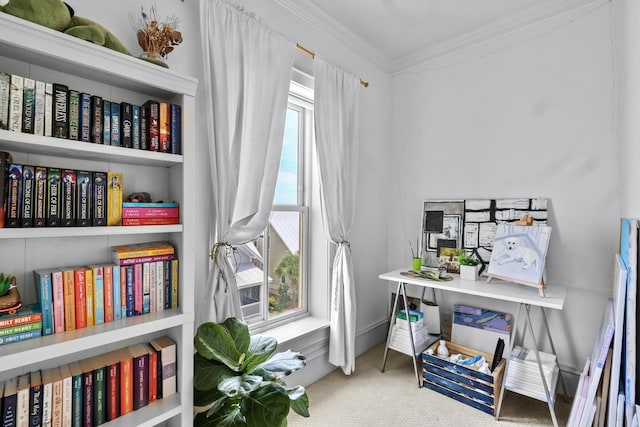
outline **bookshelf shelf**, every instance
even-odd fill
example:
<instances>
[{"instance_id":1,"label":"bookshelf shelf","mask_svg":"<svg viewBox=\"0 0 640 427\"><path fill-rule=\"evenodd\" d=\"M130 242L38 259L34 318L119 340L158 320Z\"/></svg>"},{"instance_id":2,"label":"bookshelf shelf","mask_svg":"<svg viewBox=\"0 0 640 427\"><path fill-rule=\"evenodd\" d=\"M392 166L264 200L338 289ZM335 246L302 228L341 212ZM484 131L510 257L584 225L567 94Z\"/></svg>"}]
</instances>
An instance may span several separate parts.
<instances>
[{"instance_id":1,"label":"bookshelf shelf","mask_svg":"<svg viewBox=\"0 0 640 427\"><path fill-rule=\"evenodd\" d=\"M0 346L0 382L36 370L60 366L167 335L176 343L177 375L177 393L104 425L113 426L192 425L193 396L194 276L194 223L196 198L192 185L195 180L194 164L196 156L194 145L196 79L37 25L0 12L0 71L50 83L60 83L79 91L99 96L106 100L142 105L149 99L182 106L181 154L177 155L0 130L0 151L10 152L15 163L94 171L115 171L123 174L123 195L139 191L149 192L155 199L179 202L181 224L171 225L119 227L57 227L0 229L0 271L15 274L23 303L28 304L36 301L33 271L72 265L84 265L110 262L110 246L168 239L175 248L179 259L179 277L178 308L160 311L84 328Z\"/></svg>"}]
</instances>

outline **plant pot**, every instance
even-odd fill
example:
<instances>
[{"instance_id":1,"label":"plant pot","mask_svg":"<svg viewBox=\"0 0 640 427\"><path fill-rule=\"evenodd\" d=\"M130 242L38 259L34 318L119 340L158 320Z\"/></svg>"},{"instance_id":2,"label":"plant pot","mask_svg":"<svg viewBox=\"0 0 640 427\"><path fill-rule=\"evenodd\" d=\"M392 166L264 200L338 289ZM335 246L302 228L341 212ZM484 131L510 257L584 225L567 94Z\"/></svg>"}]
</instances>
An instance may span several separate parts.
<instances>
[{"instance_id":1,"label":"plant pot","mask_svg":"<svg viewBox=\"0 0 640 427\"><path fill-rule=\"evenodd\" d=\"M479 265L474 266L464 265L460 265L460 279L465 280L474 281L478 280L478 277Z\"/></svg>"}]
</instances>

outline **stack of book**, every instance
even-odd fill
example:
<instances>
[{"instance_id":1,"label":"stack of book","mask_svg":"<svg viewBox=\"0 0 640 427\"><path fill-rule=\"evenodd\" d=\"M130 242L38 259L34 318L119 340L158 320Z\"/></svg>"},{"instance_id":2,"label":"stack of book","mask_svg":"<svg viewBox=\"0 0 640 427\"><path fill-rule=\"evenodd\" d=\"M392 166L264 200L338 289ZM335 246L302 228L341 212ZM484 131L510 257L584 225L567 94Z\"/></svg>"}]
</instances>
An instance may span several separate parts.
<instances>
[{"instance_id":1,"label":"stack of book","mask_svg":"<svg viewBox=\"0 0 640 427\"><path fill-rule=\"evenodd\" d=\"M163 336L146 343L141 343L58 367L35 371L0 382L1 418L3 426L38 425L68 426L83 425L99 425L141 408L156 400L176 394L176 344L170 337Z\"/></svg>"},{"instance_id":2,"label":"stack of book","mask_svg":"<svg viewBox=\"0 0 640 427\"><path fill-rule=\"evenodd\" d=\"M420 353L438 338L436 337L431 337L424 322L424 313L414 310L409 310L409 320L407 320L407 314L404 309L396 314L396 319L391 331L389 348L405 354L414 356ZM409 336L409 329L410 327L413 335L415 353L412 355L411 342Z\"/></svg>"},{"instance_id":3,"label":"stack of book","mask_svg":"<svg viewBox=\"0 0 640 427\"><path fill-rule=\"evenodd\" d=\"M122 208L123 226L153 225L166 225L179 223L179 208L177 203L171 202L155 202L151 203L137 202L124 202Z\"/></svg>"},{"instance_id":4,"label":"stack of book","mask_svg":"<svg viewBox=\"0 0 640 427\"><path fill-rule=\"evenodd\" d=\"M42 336L43 319L42 312L39 304L35 303L20 307L14 314L6 314L0 315L0 345L7 344L33 338Z\"/></svg>"},{"instance_id":5,"label":"stack of book","mask_svg":"<svg viewBox=\"0 0 640 427\"><path fill-rule=\"evenodd\" d=\"M519 346L515 346L510 355L508 369L505 381L505 387L509 390L546 402L547 400L534 349L527 349ZM555 400L555 393L559 371L555 355L539 351L544 377L550 392L551 405L553 405Z\"/></svg>"}]
</instances>

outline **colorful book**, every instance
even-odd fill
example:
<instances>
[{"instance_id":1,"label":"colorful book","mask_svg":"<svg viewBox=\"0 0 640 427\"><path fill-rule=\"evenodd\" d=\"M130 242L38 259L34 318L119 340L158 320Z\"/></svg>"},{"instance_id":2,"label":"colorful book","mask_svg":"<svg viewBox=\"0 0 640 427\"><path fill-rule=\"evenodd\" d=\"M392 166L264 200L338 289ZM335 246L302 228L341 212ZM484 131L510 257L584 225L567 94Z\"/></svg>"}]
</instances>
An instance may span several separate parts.
<instances>
[{"instance_id":1,"label":"colorful book","mask_svg":"<svg viewBox=\"0 0 640 427\"><path fill-rule=\"evenodd\" d=\"M178 217L165 217L161 218L123 218L123 226L140 226L163 225L174 225L180 222Z\"/></svg>"},{"instance_id":2,"label":"colorful book","mask_svg":"<svg viewBox=\"0 0 640 427\"><path fill-rule=\"evenodd\" d=\"M170 142L170 119L169 104L165 102L160 102L159 107L159 151L162 152L167 153L171 151Z\"/></svg>"},{"instance_id":3,"label":"colorful book","mask_svg":"<svg viewBox=\"0 0 640 427\"><path fill-rule=\"evenodd\" d=\"M9 166L13 161L12 157L10 153L4 151L0 151L0 228L4 228L6 224L5 222L6 218L7 208L7 197L9 189Z\"/></svg>"},{"instance_id":4,"label":"colorful book","mask_svg":"<svg viewBox=\"0 0 640 427\"><path fill-rule=\"evenodd\" d=\"M123 218L135 218L139 219L144 218L177 218L179 215L179 209L176 207L122 207L122 214Z\"/></svg>"},{"instance_id":5,"label":"colorful book","mask_svg":"<svg viewBox=\"0 0 640 427\"><path fill-rule=\"evenodd\" d=\"M9 109L10 97L11 77L10 75L0 71L0 129L8 130Z\"/></svg>"},{"instance_id":6,"label":"colorful book","mask_svg":"<svg viewBox=\"0 0 640 427\"><path fill-rule=\"evenodd\" d=\"M134 281L133 285L134 293L134 316L143 315L143 299L144 301L143 292L143 269L142 264L134 264L133 267L133 275Z\"/></svg>"},{"instance_id":7,"label":"colorful book","mask_svg":"<svg viewBox=\"0 0 640 427\"><path fill-rule=\"evenodd\" d=\"M121 310L121 318L125 319L128 315L127 310L127 274L126 270L127 270L126 266L119 266L120 274L120 290L121 306L120 304Z\"/></svg>"},{"instance_id":8,"label":"colorful book","mask_svg":"<svg viewBox=\"0 0 640 427\"><path fill-rule=\"evenodd\" d=\"M132 148L136 149L140 149L140 107L137 105L132 105L131 109L132 113Z\"/></svg>"},{"instance_id":9,"label":"colorful book","mask_svg":"<svg viewBox=\"0 0 640 427\"><path fill-rule=\"evenodd\" d=\"M164 278L164 309L171 309L171 260L166 260L168 261L163 261Z\"/></svg>"},{"instance_id":10,"label":"colorful book","mask_svg":"<svg viewBox=\"0 0 640 427\"><path fill-rule=\"evenodd\" d=\"M36 166L34 172L35 176L34 189L34 194L33 198L34 200L33 225L36 227L43 227L46 225L47 211L48 195L47 190L48 182L47 178L48 172L46 167Z\"/></svg>"},{"instance_id":11,"label":"colorful book","mask_svg":"<svg viewBox=\"0 0 640 427\"><path fill-rule=\"evenodd\" d=\"M23 78L23 102L22 123L22 127L21 131L24 133L34 134L34 124L35 102L35 80L28 78Z\"/></svg>"},{"instance_id":12,"label":"colorful book","mask_svg":"<svg viewBox=\"0 0 640 427\"><path fill-rule=\"evenodd\" d=\"M13 377L5 381L4 389L4 393L2 409L2 427L17 427L17 407L18 401L17 397L18 377Z\"/></svg>"},{"instance_id":13,"label":"colorful book","mask_svg":"<svg viewBox=\"0 0 640 427\"><path fill-rule=\"evenodd\" d=\"M103 113L103 117L102 121L103 125L103 134L102 143L106 145L111 145L111 103L107 100L103 100L102 107Z\"/></svg>"},{"instance_id":14,"label":"colorful book","mask_svg":"<svg viewBox=\"0 0 640 427\"><path fill-rule=\"evenodd\" d=\"M123 191L123 177L122 173L109 171L107 174L107 226L122 226L122 213Z\"/></svg>"},{"instance_id":15,"label":"colorful book","mask_svg":"<svg viewBox=\"0 0 640 427\"><path fill-rule=\"evenodd\" d=\"M120 102L120 146L127 148L132 148L132 122L133 118L132 113L132 104L125 102Z\"/></svg>"},{"instance_id":16,"label":"colorful book","mask_svg":"<svg viewBox=\"0 0 640 427\"><path fill-rule=\"evenodd\" d=\"M104 357L106 368L106 420L111 421L120 416L120 367L119 352L115 351L106 354Z\"/></svg>"},{"instance_id":17,"label":"colorful book","mask_svg":"<svg viewBox=\"0 0 640 427\"><path fill-rule=\"evenodd\" d=\"M93 301L94 309L93 318L96 325L104 323L104 271L102 265L89 265L88 267L92 270L93 282Z\"/></svg>"},{"instance_id":18,"label":"colorful book","mask_svg":"<svg viewBox=\"0 0 640 427\"><path fill-rule=\"evenodd\" d=\"M116 146L121 146L120 133L120 104L115 102L111 102L111 128L110 132L111 144L109 145Z\"/></svg>"},{"instance_id":19,"label":"colorful book","mask_svg":"<svg viewBox=\"0 0 640 427\"><path fill-rule=\"evenodd\" d=\"M30 377L29 372L18 377L16 414L17 422L17 427L28 427L29 423L29 405L30 383Z\"/></svg>"},{"instance_id":20,"label":"colorful book","mask_svg":"<svg viewBox=\"0 0 640 427\"><path fill-rule=\"evenodd\" d=\"M79 140L80 112L80 94L77 90L69 89L68 92L68 139L73 140Z\"/></svg>"},{"instance_id":21,"label":"colorful book","mask_svg":"<svg viewBox=\"0 0 640 427\"><path fill-rule=\"evenodd\" d=\"M72 405L73 401L73 390L72 377L71 372L68 365L63 365L59 367L60 376L62 379L62 425L66 427L67 426L71 426L73 414L73 409Z\"/></svg>"},{"instance_id":22,"label":"colorful book","mask_svg":"<svg viewBox=\"0 0 640 427\"><path fill-rule=\"evenodd\" d=\"M84 392L83 388L84 380L84 374L81 365L77 360L68 364L71 377L71 383L72 395L71 404L72 410L71 423L71 427L84 427L83 418L83 404Z\"/></svg>"},{"instance_id":23,"label":"colorful book","mask_svg":"<svg viewBox=\"0 0 640 427\"><path fill-rule=\"evenodd\" d=\"M9 165L7 204L6 222L5 227L20 227L21 223L21 217L22 181L22 165L20 164L13 163Z\"/></svg>"},{"instance_id":24,"label":"colorful book","mask_svg":"<svg viewBox=\"0 0 640 427\"><path fill-rule=\"evenodd\" d=\"M47 177L47 193L48 197L47 202L47 211L46 226L51 227L60 226L61 206L61 199L62 195L61 190L61 169L51 167L47 169L48 174Z\"/></svg>"},{"instance_id":25,"label":"colorful book","mask_svg":"<svg viewBox=\"0 0 640 427\"><path fill-rule=\"evenodd\" d=\"M165 398L175 393L177 385L176 343L169 336L163 336L151 340L150 344L156 352L158 356L158 363L161 367L161 385L161 396Z\"/></svg>"},{"instance_id":26,"label":"colorful book","mask_svg":"<svg viewBox=\"0 0 640 427\"><path fill-rule=\"evenodd\" d=\"M148 119L147 121L148 113L148 108L144 106L140 106L140 149L144 150L148 150L147 133L147 127Z\"/></svg>"},{"instance_id":27,"label":"colorful book","mask_svg":"<svg viewBox=\"0 0 640 427\"><path fill-rule=\"evenodd\" d=\"M44 135L45 127L45 105L46 87L46 83L41 81L35 81L35 93L34 116L34 134L40 136Z\"/></svg>"},{"instance_id":28,"label":"colorful book","mask_svg":"<svg viewBox=\"0 0 640 427\"><path fill-rule=\"evenodd\" d=\"M0 329L0 337L3 336L19 334L19 333L42 329L42 322L38 322L28 323L26 324L5 328Z\"/></svg>"},{"instance_id":29,"label":"colorful book","mask_svg":"<svg viewBox=\"0 0 640 427\"><path fill-rule=\"evenodd\" d=\"M41 309L42 317L42 333L44 336L54 334L53 296L52 292L52 278L50 270L34 270L33 273L37 299Z\"/></svg>"},{"instance_id":30,"label":"colorful book","mask_svg":"<svg viewBox=\"0 0 640 427\"><path fill-rule=\"evenodd\" d=\"M62 226L74 226L76 221L76 214L75 210L76 206L76 171L71 169L63 169L61 172L61 218L60 222Z\"/></svg>"},{"instance_id":31,"label":"colorful book","mask_svg":"<svg viewBox=\"0 0 640 427\"><path fill-rule=\"evenodd\" d=\"M68 87L65 85L54 83L53 86L53 118L52 122L53 128L53 132L52 137L68 139L69 133L68 104L69 104L68 97Z\"/></svg>"},{"instance_id":32,"label":"colorful book","mask_svg":"<svg viewBox=\"0 0 640 427\"><path fill-rule=\"evenodd\" d=\"M51 368L52 380L52 406L51 427L63 427L63 380L58 368Z\"/></svg>"},{"instance_id":33,"label":"colorful book","mask_svg":"<svg viewBox=\"0 0 640 427\"><path fill-rule=\"evenodd\" d=\"M149 356L145 344L140 343L128 347L133 361L133 409L137 410L147 405L148 404L149 382Z\"/></svg>"},{"instance_id":34,"label":"colorful book","mask_svg":"<svg viewBox=\"0 0 640 427\"><path fill-rule=\"evenodd\" d=\"M104 323L111 322L114 320L114 293L113 270L113 266L109 264L105 264L103 267L103 277L104 299Z\"/></svg>"},{"instance_id":35,"label":"colorful book","mask_svg":"<svg viewBox=\"0 0 640 427\"><path fill-rule=\"evenodd\" d=\"M161 261L153 261L152 264L154 264L156 269L156 311L162 311L164 308L164 263Z\"/></svg>"},{"instance_id":36,"label":"colorful book","mask_svg":"<svg viewBox=\"0 0 640 427\"><path fill-rule=\"evenodd\" d=\"M41 426L50 426L52 417L52 387L53 377L51 369L46 369L41 371L42 387L43 391L42 406L42 413Z\"/></svg>"},{"instance_id":37,"label":"colorful book","mask_svg":"<svg viewBox=\"0 0 640 427\"><path fill-rule=\"evenodd\" d=\"M159 112L160 104L156 101L150 100L144 103L146 110L146 129L145 127L147 145L149 151L159 151L159 137L160 115L160 110Z\"/></svg>"},{"instance_id":38,"label":"colorful book","mask_svg":"<svg viewBox=\"0 0 640 427\"><path fill-rule=\"evenodd\" d=\"M171 265L171 308L178 308L179 288L179 274L178 259L174 259L170 261Z\"/></svg>"},{"instance_id":39,"label":"colorful book","mask_svg":"<svg viewBox=\"0 0 640 427\"><path fill-rule=\"evenodd\" d=\"M22 127L23 97L24 79L22 76L13 74L11 77L10 92L9 115L9 130L17 132L21 132Z\"/></svg>"},{"instance_id":40,"label":"colorful book","mask_svg":"<svg viewBox=\"0 0 640 427\"><path fill-rule=\"evenodd\" d=\"M157 354L154 348L149 344L145 344L148 353L149 363L148 372L149 370L148 389L149 389L148 402L150 403L158 399L157 391L158 387L158 371Z\"/></svg>"},{"instance_id":41,"label":"colorful book","mask_svg":"<svg viewBox=\"0 0 640 427\"><path fill-rule=\"evenodd\" d=\"M41 329L34 329L34 330L7 335L0 337L0 345L9 344L35 338L41 337L42 333Z\"/></svg>"},{"instance_id":42,"label":"colorful book","mask_svg":"<svg viewBox=\"0 0 640 427\"><path fill-rule=\"evenodd\" d=\"M21 218L21 227L33 227L34 209L34 198L35 176L35 167L31 165L23 165L22 176L22 195Z\"/></svg>"},{"instance_id":43,"label":"colorful book","mask_svg":"<svg viewBox=\"0 0 640 427\"><path fill-rule=\"evenodd\" d=\"M118 320L122 318L122 291L120 273L120 266L115 264L110 265L112 272L113 294L113 319Z\"/></svg>"},{"instance_id":44,"label":"colorful book","mask_svg":"<svg viewBox=\"0 0 640 427\"><path fill-rule=\"evenodd\" d=\"M134 265L129 265L124 267L126 269L125 272L126 290L125 294L126 298L126 313L127 317L133 317L135 314L135 302L134 279Z\"/></svg>"},{"instance_id":45,"label":"colorful book","mask_svg":"<svg viewBox=\"0 0 640 427\"><path fill-rule=\"evenodd\" d=\"M25 304L14 313L7 313L0 315L0 328L8 328L36 322L42 322L42 312L39 303Z\"/></svg>"},{"instance_id":46,"label":"colorful book","mask_svg":"<svg viewBox=\"0 0 640 427\"><path fill-rule=\"evenodd\" d=\"M94 143L101 144L103 141L103 119L104 115L103 110L103 102L102 97L95 95L91 95L91 122L90 141Z\"/></svg>"},{"instance_id":47,"label":"colorful book","mask_svg":"<svg viewBox=\"0 0 640 427\"><path fill-rule=\"evenodd\" d=\"M175 202L123 202L123 208L178 208L179 204Z\"/></svg>"},{"instance_id":48,"label":"colorful book","mask_svg":"<svg viewBox=\"0 0 640 427\"><path fill-rule=\"evenodd\" d=\"M93 177L92 210L91 208L92 222L93 226L107 226L107 174L104 172L93 172Z\"/></svg>"},{"instance_id":49,"label":"colorful book","mask_svg":"<svg viewBox=\"0 0 640 427\"><path fill-rule=\"evenodd\" d=\"M155 263L145 263L148 265L149 275L149 300L150 298L149 307L149 312L153 312L157 311L156 306L156 300L157 302L156 295L156 268Z\"/></svg>"},{"instance_id":50,"label":"colorful book","mask_svg":"<svg viewBox=\"0 0 640 427\"><path fill-rule=\"evenodd\" d=\"M90 359L84 359L79 361L79 363L83 373L83 404L82 408L83 420L83 425L86 427L92 427L95 425L93 421L94 392L93 387L93 365Z\"/></svg>"},{"instance_id":51,"label":"colorful book","mask_svg":"<svg viewBox=\"0 0 640 427\"><path fill-rule=\"evenodd\" d=\"M170 104L170 152L173 154L181 154L181 144L182 146L181 135L182 131L181 128L181 118L182 120L181 106L174 104Z\"/></svg>"},{"instance_id":52,"label":"colorful book","mask_svg":"<svg viewBox=\"0 0 640 427\"><path fill-rule=\"evenodd\" d=\"M75 308L76 329L86 328L87 324L87 315L86 308L87 310L86 293L86 269L83 267L78 267L74 269L74 276Z\"/></svg>"},{"instance_id":53,"label":"colorful book","mask_svg":"<svg viewBox=\"0 0 640 427\"><path fill-rule=\"evenodd\" d=\"M86 306L87 326L91 326L95 324L94 312L94 284L93 269L89 267L85 267L85 278L86 288L85 292L86 300Z\"/></svg>"},{"instance_id":54,"label":"colorful book","mask_svg":"<svg viewBox=\"0 0 640 427\"><path fill-rule=\"evenodd\" d=\"M61 333L65 331L64 306L64 289L62 271L57 269L51 271L52 285L53 312L54 318L54 333Z\"/></svg>"},{"instance_id":55,"label":"colorful book","mask_svg":"<svg viewBox=\"0 0 640 427\"><path fill-rule=\"evenodd\" d=\"M133 359L128 349L126 348L119 351L120 369L120 416L125 415L133 411L133 389L134 391L133 383L134 379L133 374Z\"/></svg>"},{"instance_id":56,"label":"colorful book","mask_svg":"<svg viewBox=\"0 0 640 427\"><path fill-rule=\"evenodd\" d=\"M76 316L75 309L76 303L75 296L74 267L66 267L60 269L62 272L64 300L65 331L74 330L76 329Z\"/></svg>"},{"instance_id":57,"label":"colorful book","mask_svg":"<svg viewBox=\"0 0 640 427\"><path fill-rule=\"evenodd\" d=\"M91 95L86 93L80 93L79 105L80 107L79 135L79 140L86 142L91 142L92 130L92 104Z\"/></svg>"},{"instance_id":58,"label":"colorful book","mask_svg":"<svg viewBox=\"0 0 640 427\"><path fill-rule=\"evenodd\" d=\"M174 254L175 250L173 246L168 241L158 241L153 242L112 246L111 253L112 260L118 264L121 259L130 258L136 258L161 255Z\"/></svg>"},{"instance_id":59,"label":"colorful book","mask_svg":"<svg viewBox=\"0 0 640 427\"><path fill-rule=\"evenodd\" d=\"M54 112L53 97L53 83L45 83L45 101L44 124L44 136L51 137L53 134L53 116Z\"/></svg>"},{"instance_id":60,"label":"colorful book","mask_svg":"<svg viewBox=\"0 0 640 427\"><path fill-rule=\"evenodd\" d=\"M148 262L153 262L169 260L173 259L174 254L167 254L163 255L158 255L146 256L130 258L121 258L118 263L120 266L124 266L143 263Z\"/></svg>"},{"instance_id":61,"label":"colorful book","mask_svg":"<svg viewBox=\"0 0 640 427\"><path fill-rule=\"evenodd\" d=\"M76 221L76 226L88 226L92 225L92 217L91 213L93 185L92 176L92 172L79 170L76 173L76 199L75 203Z\"/></svg>"},{"instance_id":62,"label":"colorful book","mask_svg":"<svg viewBox=\"0 0 640 427\"><path fill-rule=\"evenodd\" d=\"M150 263L141 264L142 268L142 314L149 314L151 307L150 303L151 301L151 297L150 288L151 290L150 281Z\"/></svg>"},{"instance_id":63,"label":"colorful book","mask_svg":"<svg viewBox=\"0 0 640 427\"><path fill-rule=\"evenodd\" d=\"M93 416L94 425L99 425L106 422L106 364L101 356L97 356L90 359L93 367L93 391L94 395Z\"/></svg>"}]
</instances>

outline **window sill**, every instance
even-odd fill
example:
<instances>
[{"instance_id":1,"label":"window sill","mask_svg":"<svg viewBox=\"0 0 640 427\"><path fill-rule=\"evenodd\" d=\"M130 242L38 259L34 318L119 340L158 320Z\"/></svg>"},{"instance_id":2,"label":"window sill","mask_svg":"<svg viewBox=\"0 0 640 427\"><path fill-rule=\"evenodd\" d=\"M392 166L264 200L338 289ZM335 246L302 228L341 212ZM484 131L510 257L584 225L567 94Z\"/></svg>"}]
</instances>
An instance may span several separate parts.
<instances>
[{"instance_id":1,"label":"window sill","mask_svg":"<svg viewBox=\"0 0 640 427\"><path fill-rule=\"evenodd\" d=\"M260 335L272 337L276 339L279 345L286 345L286 343L312 333L329 327L329 321L325 319L321 319L317 317L308 316L301 319L290 322L280 326L265 330L260 332Z\"/></svg>"}]
</instances>

